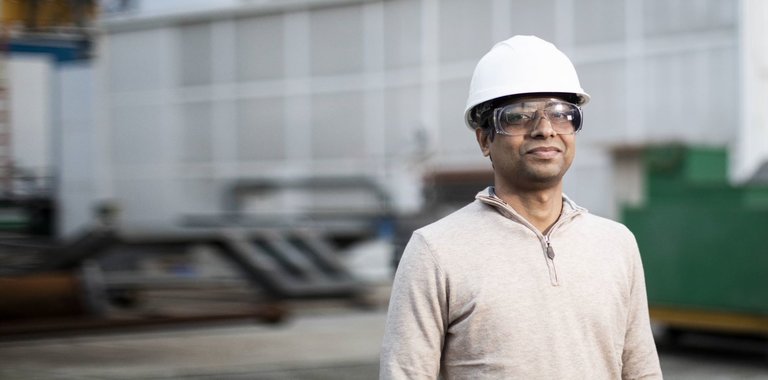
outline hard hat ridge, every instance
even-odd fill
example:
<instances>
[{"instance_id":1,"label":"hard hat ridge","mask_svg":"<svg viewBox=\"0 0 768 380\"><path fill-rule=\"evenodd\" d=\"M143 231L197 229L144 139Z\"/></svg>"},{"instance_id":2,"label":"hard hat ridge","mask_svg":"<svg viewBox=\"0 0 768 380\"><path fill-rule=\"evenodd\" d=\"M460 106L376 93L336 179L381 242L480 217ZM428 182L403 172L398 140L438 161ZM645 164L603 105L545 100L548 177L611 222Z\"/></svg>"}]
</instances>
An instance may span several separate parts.
<instances>
[{"instance_id":1,"label":"hard hat ridge","mask_svg":"<svg viewBox=\"0 0 768 380\"><path fill-rule=\"evenodd\" d=\"M473 74L465 111L465 121L470 128L474 128L471 111L475 107L490 100L508 96L535 93L561 93L574 95L578 100L577 104L586 104L590 97L581 87L575 68L569 58L551 43L534 36L525 36L519 35L497 43L479 61Z\"/></svg>"}]
</instances>

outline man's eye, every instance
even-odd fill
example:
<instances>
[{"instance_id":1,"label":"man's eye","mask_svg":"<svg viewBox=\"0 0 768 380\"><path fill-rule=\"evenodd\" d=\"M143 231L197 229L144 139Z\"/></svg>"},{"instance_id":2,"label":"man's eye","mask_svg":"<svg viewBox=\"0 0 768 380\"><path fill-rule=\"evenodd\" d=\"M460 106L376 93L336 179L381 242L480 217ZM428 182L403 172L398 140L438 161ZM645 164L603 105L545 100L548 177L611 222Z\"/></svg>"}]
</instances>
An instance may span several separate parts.
<instances>
[{"instance_id":1,"label":"man's eye","mask_svg":"<svg viewBox=\"0 0 768 380\"><path fill-rule=\"evenodd\" d=\"M514 112L510 112L505 114L505 121L508 123L515 124L524 123L531 119L530 115L523 113Z\"/></svg>"}]
</instances>

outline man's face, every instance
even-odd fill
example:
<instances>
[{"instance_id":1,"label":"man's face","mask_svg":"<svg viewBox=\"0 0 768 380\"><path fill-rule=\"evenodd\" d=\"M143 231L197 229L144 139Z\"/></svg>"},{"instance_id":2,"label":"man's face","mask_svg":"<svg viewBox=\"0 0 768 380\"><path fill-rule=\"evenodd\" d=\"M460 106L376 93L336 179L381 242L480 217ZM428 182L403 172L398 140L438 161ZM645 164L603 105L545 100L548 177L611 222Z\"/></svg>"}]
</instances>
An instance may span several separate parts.
<instances>
[{"instance_id":1,"label":"man's face","mask_svg":"<svg viewBox=\"0 0 768 380\"><path fill-rule=\"evenodd\" d=\"M572 163L575 153L575 134L559 134L553 129L552 122L545 117L539 111L533 123L525 134L512 136L496 133L492 142L487 132L480 129L476 130L478 142L484 155L490 157L492 161L496 180L498 186L521 190L540 190L550 188L560 184L564 175ZM517 98L506 104L524 102L525 108L529 104L543 104L552 97L529 96Z\"/></svg>"}]
</instances>

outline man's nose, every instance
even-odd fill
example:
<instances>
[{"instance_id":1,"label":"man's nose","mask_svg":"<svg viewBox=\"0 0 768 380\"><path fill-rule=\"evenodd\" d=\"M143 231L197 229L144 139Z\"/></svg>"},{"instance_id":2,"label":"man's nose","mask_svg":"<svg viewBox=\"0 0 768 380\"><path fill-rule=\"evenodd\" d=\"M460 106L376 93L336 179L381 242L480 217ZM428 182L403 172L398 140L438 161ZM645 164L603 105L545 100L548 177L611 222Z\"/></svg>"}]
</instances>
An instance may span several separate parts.
<instances>
[{"instance_id":1,"label":"man's nose","mask_svg":"<svg viewBox=\"0 0 768 380\"><path fill-rule=\"evenodd\" d=\"M532 137L547 137L556 135L556 133L552 126L550 121L543 111L539 111L536 113L536 117L533 121L533 125L531 128L531 133L530 133Z\"/></svg>"}]
</instances>

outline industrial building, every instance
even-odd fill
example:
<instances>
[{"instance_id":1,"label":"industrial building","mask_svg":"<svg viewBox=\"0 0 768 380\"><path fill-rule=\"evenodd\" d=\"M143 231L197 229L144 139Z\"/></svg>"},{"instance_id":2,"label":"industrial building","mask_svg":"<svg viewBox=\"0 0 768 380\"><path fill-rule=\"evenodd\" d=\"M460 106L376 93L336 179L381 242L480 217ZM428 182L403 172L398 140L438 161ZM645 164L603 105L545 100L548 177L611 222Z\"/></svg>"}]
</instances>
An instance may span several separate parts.
<instances>
[{"instance_id":1,"label":"industrial building","mask_svg":"<svg viewBox=\"0 0 768 380\"><path fill-rule=\"evenodd\" d=\"M762 132L744 119L761 111L745 101L748 90L761 92L753 77L759 70L760 33L747 33L760 5L738 1L666 2L536 2L482 1L471 4L459 1L304 1L199 2L135 1L104 10L91 61L59 65L39 56L38 88L55 88L55 96L25 106L45 110L28 124L49 132L31 143L40 153L17 164L57 171L61 209L58 233L66 236L89 222L95 202L117 201L122 227L173 228L186 216L226 212L222 199L232 183L244 179L283 180L287 178L370 177L391 196L394 209L401 213L417 212L424 204L424 178L430 174L488 172L489 165L478 152L474 138L464 127L461 116L471 71L479 56L494 42L512 34L534 34L553 41L573 58L583 81L595 100L586 109L586 127L579 137L579 158L568 180L566 192L597 214L618 217L622 201L638 202L637 178L632 178L632 149L665 142L734 148L733 179L743 181L753 178L765 155L750 136ZM247 200L239 211L312 207L312 200L284 195L267 206ZM747 153L736 147L757 145Z\"/></svg>"}]
</instances>

